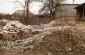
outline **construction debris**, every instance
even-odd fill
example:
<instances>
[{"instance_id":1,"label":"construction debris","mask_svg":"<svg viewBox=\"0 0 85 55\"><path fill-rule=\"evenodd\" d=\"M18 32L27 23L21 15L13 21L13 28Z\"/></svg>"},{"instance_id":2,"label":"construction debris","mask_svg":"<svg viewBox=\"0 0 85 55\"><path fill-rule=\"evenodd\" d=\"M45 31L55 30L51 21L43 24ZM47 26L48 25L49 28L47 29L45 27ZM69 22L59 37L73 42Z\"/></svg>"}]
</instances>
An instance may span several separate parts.
<instances>
[{"instance_id":1,"label":"construction debris","mask_svg":"<svg viewBox=\"0 0 85 55\"><path fill-rule=\"evenodd\" d=\"M85 35L83 31L82 33L82 30L74 26L58 26L56 27L45 28L44 31L38 34L34 35L31 37L25 39L13 41L7 41L5 46L4 46L1 48L11 51L9 50L13 51L14 50L24 52L22 51L27 51L31 50L33 54L34 52L33 53L34 50L36 55L39 54L40 55L40 54L45 55L48 54L46 55L51 55L66 54L64 55L68 54L66 55L73 54L79 54L74 51L77 51L82 54L83 54L84 52L85 54L84 50L83 53L81 53L80 49L81 50L85 48L84 40L85 42L85 36L84 38Z\"/></svg>"},{"instance_id":2,"label":"construction debris","mask_svg":"<svg viewBox=\"0 0 85 55\"><path fill-rule=\"evenodd\" d=\"M33 29L30 25L26 26L21 23L18 21L11 21L7 23L6 24L1 30L2 30L0 33L3 34L3 38L7 40L15 40L19 39L26 38L32 35L32 29Z\"/></svg>"},{"instance_id":3,"label":"construction debris","mask_svg":"<svg viewBox=\"0 0 85 55\"><path fill-rule=\"evenodd\" d=\"M73 55L77 54L77 55L79 54L75 52L79 51L78 52L82 54L85 53L83 50L84 48L85 50L85 45L84 40L85 42L85 36L84 38L85 34L84 35L85 31L85 27L81 26L73 26L63 25L59 25L57 26L55 21L50 22L52 23L46 24L50 26L46 26L30 25L24 25L18 21L9 21L11 22L7 22L7 24L1 29L0 30L0 39L2 39L3 41L0 40L1 41L0 43L1 49L3 49L9 51L13 51L11 52L16 51L24 52L26 51L33 54L35 51L35 55L41 55L39 54L46 55L55 55L62 54L60 55L66 54L64 55L75 54ZM81 49L84 52L82 53L81 53ZM29 51L31 50L32 52Z\"/></svg>"}]
</instances>

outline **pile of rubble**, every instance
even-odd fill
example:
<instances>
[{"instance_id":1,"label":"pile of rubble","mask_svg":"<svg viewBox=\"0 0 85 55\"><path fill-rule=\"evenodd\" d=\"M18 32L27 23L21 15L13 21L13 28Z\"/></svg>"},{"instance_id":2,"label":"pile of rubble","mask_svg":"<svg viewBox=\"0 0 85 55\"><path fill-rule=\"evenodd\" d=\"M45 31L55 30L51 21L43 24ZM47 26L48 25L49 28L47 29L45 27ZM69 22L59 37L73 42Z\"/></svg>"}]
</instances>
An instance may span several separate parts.
<instances>
[{"instance_id":1,"label":"pile of rubble","mask_svg":"<svg viewBox=\"0 0 85 55\"><path fill-rule=\"evenodd\" d=\"M29 38L24 38L20 40L20 39L16 39L15 41L10 41L14 39L9 37L9 36L6 35L6 37L5 38L7 38L7 37L10 38L10 40L8 39L7 40L9 40L9 41L6 41L6 43L5 44L3 44L4 46L2 48L7 50L19 50L19 51L23 51L29 48L31 49L33 49L35 46L38 45L40 42L42 42L42 39L47 35L51 34L51 31L53 31L54 28L48 29L48 28L43 29L43 32L41 32L39 34L37 34L30 37ZM39 26L31 26L34 27L35 29L33 29L33 31L37 31L38 28L39 31L41 31L41 29L39 29L40 27ZM21 38L21 36L20 37L19 36L17 36L18 38ZM6 25L5 27L8 26ZM12 35L12 34L9 34ZM37 27L37 28L36 27ZM6 28L7 29L7 28ZM22 34L23 34L23 33ZM16 37L16 36L15 36ZM5 46L6 45L6 46Z\"/></svg>"},{"instance_id":2,"label":"pile of rubble","mask_svg":"<svg viewBox=\"0 0 85 55\"><path fill-rule=\"evenodd\" d=\"M67 26L58 26L56 27L44 28L44 31L43 32L36 35L34 35L31 37L25 39L13 41L8 41L6 45L8 45L1 48L5 49L10 50L16 50L24 52L25 51L29 52L29 50L33 51L29 53L31 54L35 53L36 55L39 54L40 55L40 54L44 55L48 54L47 55L51 54L55 55L62 54L60 55L66 54L64 55L68 54L66 55L75 54L73 55L77 54L79 54L75 52L77 51L82 54L85 53L83 50L84 48L85 50L85 45L84 40L85 42L85 38L84 35L85 37L84 31L83 33L81 29L77 30L79 29L77 27ZM81 49L82 51L83 52L80 51Z\"/></svg>"},{"instance_id":3,"label":"pile of rubble","mask_svg":"<svg viewBox=\"0 0 85 55\"><path fill-rule=\"evenodd\" d=\"M76 55L80 54L78 55L84 55L85 51L84 52L85 46L85 36L84 38L85 34L84 35L85 31L85 27L69 26L66 25L65 27L65 25L61 26L56 26L55 21L51 22L49 27L45 26L47 27L40 26L42 27L35 25L24 25L18 21L10 21L8 22L7 22L5 26L1 29L0 30L0 39L1 39L3 35L3 39L5 40L9 40L8 41L4 41L5 43L2 42L0 43L2 47L0 48L2 49L14 51L15 49L15 51L19 51L26 52L26 51L30 53L31 54L35 53L33 54L36 55L60 55L58 54L65 55L73 55L78 54Z\"/></svg>"},{"instance_id":4,"label":"pile of rubble","mask_svg":"<svg viewBox=\"0 0 85 55\"><path fill-rule=\"evenodd\" d=\"M1 35L2 33L3 39L8 40L15 40L24 38L28 37L32 35L32 29L33 29L30 25L26 26L21 23L18 21L9 21L9 23L8 21L4 27L3 26L0 32Z\"/></svg>"}]
</instances>

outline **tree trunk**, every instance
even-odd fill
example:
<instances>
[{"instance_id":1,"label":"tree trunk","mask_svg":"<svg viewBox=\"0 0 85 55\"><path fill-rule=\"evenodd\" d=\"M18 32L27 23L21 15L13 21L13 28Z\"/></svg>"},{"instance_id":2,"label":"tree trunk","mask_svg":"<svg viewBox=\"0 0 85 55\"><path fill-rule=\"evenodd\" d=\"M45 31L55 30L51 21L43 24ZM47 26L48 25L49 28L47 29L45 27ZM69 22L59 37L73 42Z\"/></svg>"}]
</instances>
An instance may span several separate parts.
<instances>
[{"instance_id":1,"label":"tree trunk","mask_svg":"<svg viewBox=\"0 0 85 55\"><path fill-rule=\"evenodd\" d=\"M85 6L83 9L83 20L85 20Z\"/></svg>"},{"instance_id":2,"label":"tree trunk","mask_svg":"<svg viewBox=\"0 0 85 55\"><path fill-rule=\"evenodd\" d=\"M24 18L25 24L29 24L29 7L28 9L29 5L29 0L25 0L25 17Z\"/></svg>"}]
</instances>

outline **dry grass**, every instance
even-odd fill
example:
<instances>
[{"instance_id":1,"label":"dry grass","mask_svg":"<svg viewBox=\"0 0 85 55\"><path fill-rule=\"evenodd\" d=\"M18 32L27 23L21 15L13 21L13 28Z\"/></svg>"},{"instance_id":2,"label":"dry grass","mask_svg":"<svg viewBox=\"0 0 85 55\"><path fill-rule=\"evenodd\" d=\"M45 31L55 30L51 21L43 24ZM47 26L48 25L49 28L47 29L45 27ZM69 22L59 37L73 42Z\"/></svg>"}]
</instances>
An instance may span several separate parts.
<instances>
[{"instance_id":1,"label":"dry grass","mask_svg":"<svg viewBox=\"0 0 85 55\"><path fill-rule=\"evenodd\" d=\"M76 27L78 26L72 27L72 26L66 29L61 28L63 29L61 30L57 30L50 32L52 33L48 35L44 35L46 36L42 39L43 41L37 44L35 43L37 42L33 42L33 46L34 45L36 46L32 49L29 48L25 50L24 51L19 53L18 51L16 52L17 51L12 52L15 54L13 55L85 55L85 32L82 31L82 27ZM5 52L5 54L7 53L11 53L9 52ZM41 35L38 36L41 37ZM83 30L85 31L84 28ZM4 53L2 54L4 55Z\"/></svg>"},{"instance_id":2,"label":"dry grass","mask_svg":"<svg viewBox=\"0 0 85 55\"><path fill-rule=\"evenodd\" d=\"M85 35L82 31L75 28L71 28L73 27L66 29L63 31L58 30L53 32L51 33L53 34L47 35L43 38L43 42L39 43L41 44L36 45L34 49L32 49L30 53L33 54L34 52L34 55L49 55L49 53L52 55L52 54L55 55L85 55L85 36L84 38ZM28 51L30 50L25 50Z\"/></svg>"}]
</instances>

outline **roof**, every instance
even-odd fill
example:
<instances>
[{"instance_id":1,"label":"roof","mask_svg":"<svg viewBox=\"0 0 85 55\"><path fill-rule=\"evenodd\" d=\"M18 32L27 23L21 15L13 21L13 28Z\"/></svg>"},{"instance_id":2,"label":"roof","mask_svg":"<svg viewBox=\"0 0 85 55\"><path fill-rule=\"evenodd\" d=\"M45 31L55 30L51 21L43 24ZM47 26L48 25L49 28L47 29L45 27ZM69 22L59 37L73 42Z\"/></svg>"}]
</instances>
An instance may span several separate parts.
<instances>
[{"instance_id":1,"label":"roof","mask_svg":"<svg viewBox=\"0 0 85 55\"><path fill-rule=\"evenodd\" d=\"M84 8L85 7L85 3L81 4L79 6L75 7L75 9L82 8Z\"/></svg>"},{"instance_id":2,"label":"roof","mask_svg":"<svg viewBox=\"0 0 85 55\"><path fill-rule=\"evenodd\" d=\"M19 10L15 11L12 15L16 15L14 14L19 15L24 15L25 14L24 11L26 10ZM30 17L33 15L30 11L29 13Z\"/></svg>"},{"instance_id":3,"label":"roof","mask_svg":"<svg viewBox=\"0 0 85 55\"><path fill-rule=\"evenodd\" d=\"M18 10L13 13L14 14L18 14L16 15L20 14L18 15L23 15L25 11L26 10ZM30 15L33 14L29 12Z\"/></svg>"},{"instance_id":4,"label":"roof","mask_svg":"<svg viewBox=\"0 0 85 55\"><path fill-rule=\"evenodd\" d=\"M80 5L78 4L61 4L57 6L74 6L74 8Z\"/></svg>"},{"instance_id":5,"label":"roof","mask_svg":"<svg viewBox=\"0 0 85 55\"><path fill-rule=\"evenodd\" d=\"M45 9L38 12L40 13L36 15L41 15L48 14L49 13L49 9ZM12 15L14 14L19 15L23 15L24 14L24 10L19 10L15 11ZM29 14L31 17L33 15L30 11Z\"/></svg>"},{"instance_id":6,"label":"roof","mask_svg":"<svg viewBox=\"0 0 85 55\"><path fill-rule=\"evenodd\" d=\"M24 14L24 10L18 10L13 13L14 14L20 14L20 15Z\"/></svg>"},{"instance_id":7,"label":"roof","mask_svg":"<svg viewBox=\"0 0 85 55\"><path fill-rule=\"evenodd\" d=\"M62 5L80 5L78 4L59 4Z\"/></svg>"}]
</instances>

